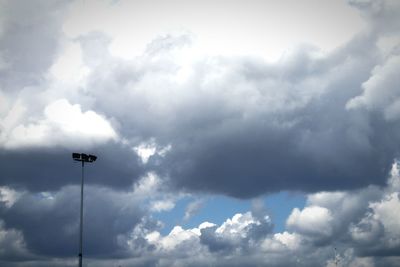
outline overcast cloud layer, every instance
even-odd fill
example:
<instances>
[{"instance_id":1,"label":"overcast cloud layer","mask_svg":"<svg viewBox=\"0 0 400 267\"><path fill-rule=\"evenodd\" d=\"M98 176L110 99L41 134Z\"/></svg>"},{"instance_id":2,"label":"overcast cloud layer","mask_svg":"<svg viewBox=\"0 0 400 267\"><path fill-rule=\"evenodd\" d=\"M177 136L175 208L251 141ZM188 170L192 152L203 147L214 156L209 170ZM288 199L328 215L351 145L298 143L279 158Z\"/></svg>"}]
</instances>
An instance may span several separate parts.
<instances>
[{"instance_id":1,"label":"overcast cloud layer","mask_svg":"<svg viewBox=\"0 0 400 267\"><path fill-rule=\"evenodd\" d=\"M70 157L73 151L96 153L99 159L95 166L88 166L86 218L97 223L89 227L85 247L89 266L198 266L333 266L335 246L341 266L398 266L400 248L398 167L395 163L400 151L400 3L395 0L351 0L346 2L362 22L357 32L334 47L319 47L324 41L295 44L274 60L251 53L219 53L201 50L201 38L189 29L173 29L154 36L147 36L145 28L138 34L147 44L142 51L124 56L115 52L121 43L121 34L112 27L95 27L94 21L119 21L111 14L121 6L135 8L124 1L86 1L0 1L0 262L8 266L75 266L78 200L80 168ZM165 237L159 232L163 224L152 217L152 212L169 210L183 194L219 194L246 199L281 191L299 191L308 194L306 208L294 208L287 220L285 233L275 233L269 215L261 208L234 215L220 226L207 221L192 230L177 226ZM203 204L198 201L188 206L184 221ZM91 10L90 20L83 21L78 9ZM353 29L352 15L346 14L343 20ZM183 8L177 0L168 7ZM272 2L254 4L275 8ZM200 11L210 5L189 7ZM312 7L313 1L304 1L304 6ZM134 1L138 6L147 10L140 1ZM128 30L124 36L136 35ZM221 1L213 10L220 9Z\"/></svg>"}]
</instances>

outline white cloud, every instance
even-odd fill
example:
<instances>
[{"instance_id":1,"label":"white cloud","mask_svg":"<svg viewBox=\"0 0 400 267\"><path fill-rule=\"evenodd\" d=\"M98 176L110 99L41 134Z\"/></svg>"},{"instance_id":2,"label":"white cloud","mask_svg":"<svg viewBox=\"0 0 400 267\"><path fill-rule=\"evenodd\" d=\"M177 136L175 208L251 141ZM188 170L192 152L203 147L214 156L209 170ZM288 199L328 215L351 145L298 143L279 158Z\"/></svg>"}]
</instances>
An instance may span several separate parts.
<instances>
[{"instance_id":1,"label":"white cloud","mask_svg":"<svg viewBox=\"0 0 400 267\"><path fill-rule=\"evenodd\" d=\"M331 50L348 40L357 32L363 29L365 25L355 10L346 5L345 1L322 1L308 0L301 4L297 1L289 0L275 2L253 1L245 6L241 1L231 1L228 5L218 1L187 2L178 0L167 3L163 1L144 2L136 1L121 1L113 2L92 0L83 2L77 1L71 7L63 27L65 33L72 38L94 31L101 30L113 38L110 48L111 53L119 57L130 58L139 55L144 51L147 42L160 34L177 31L188 30L197 36L199 47L205 54L222 54L226 55L239 54L245 55L252 54L275 60L279 58L285 50L297 44L308 42L320 47L324 50ZM342 19L338 21L335 14L341 14ZM202 19L207 15L207 20Z\"/></svg>"},{"instance_id":2,"label":"white cloud","mask_svg":"<svg viewBox=\"0 0 400 267\"><path fill-rule=\"evenodd\" d=\"M333 218L330 210L326 208L317 206L311 206L305 208L302 210L295 208L290 215L286 223L288 228L305 235L313 235L327 237L331 236L333 232L332 225Z\"/></svg>"},{"instance_id":3,"label":"white cloud","mask_svg":"<svg viewBox=\"0 0 400 267\"><path fill-rule=\"evenodd\" d=\"M4 139L5 132L12 128L16 127L26 113L27 109L24 104L22 100L18 99L19 100L15 101L8 111L9 112L5 112L5 116L3 118L0 122L0 125L2 130L0 134L0 141L3 137Z\"/></svg>"},{"instance_id":4,"label":"white cloud","mask_svg":"<svg viewBox=\"0 0 400 267\"><path fill-rule=\"evenodd\" d=\"M355 225L350 225L349 230L350 233L353 240L360 244L365 245L372 245L374 241L375 243L381 237L383 230L382 224L377 220L374 219L369 216L361 219L362 220Z\"/></svg>"},{"instance_id":5,"label":"white cloud","mask_svg":"<svg viewBox=\"0 0 400 267\"><path fill-rule=\"evenodd\" d=\"M232 219L227 219L221 226L217 228L215 232L220 235L228 237L233 236L245 237L247 233L246 232L249 226L254 225L261 225L261 222L254 218L251 212L247 212L243 214L238 213L238 214L233 215ZM267 216L267 220L269 220L268 218Z\"/></svg>"},{"instance_id":6,"label":"white cloud","mask_svg":"<svg viewBox=\"0 0 400 267\"><path fill-rule=\"evenodd\" d=\"M82 50L80 46L77 42L69 42L65 44L62 52L51 67L50 66L49 72L57 82L71 84L75 86L84 84L83 79L90 73L90 69L85 65L82 59Z\"/></svg>"},{"instance_id":7,"label":"white cloud","mask_svg":"<svg viewBox=\"0 0 400 267\"><path fill-rule=\"evenodd\" d=\"M6 123L10 125L15 125L15 127L9 127L2 133L1 140L2 146L7 148L34 147L50 147L55 145L64 146L70 146L75 144L90 145L97 143L103 143L112 140L117 140L118 136L109 122L102 116L91 110L84 112L81 109L80 105L71 105L67 99L59 99L46 106L44 110L43 118L26 124Z\"/></svg>"},{"instance_id":8,"label":"white cloud","mask_svg":"<svg viewBox=\"0 0 400 267\"><path fill-rule=\"evenodd\" d=\"M387 229L396 229L397 234L400 234L400 226L397 222L396 215L400 214L400 209L399 192L397 192L386 196L381 202L376 203L376 202L371 204L370 207L374 212L376 216L376 218L385 221L385 227L387 227Z\"/></svg>"},{"instance_id":9,"label":"white cloud","mask_svg":"<svg viewBox=\"0 0 400 267\"><path fill-rule=\"evenodd\" d=\"M399 173L399 165L394 163L392 168L391 175L388 180L388 186L384 188L373 187L369 187L353 192L323 192L312 194L308 196L307 206L302 210L294 209L287 220L287 227L292 230L298 235L305 240L314 241L318 242L321 237L329 238L324 241L332 244L332 246L344 246L339 240L350 238L351 242L345 244L350 248L354 248L355 250L352 260L348 259L345 266L353 266L349 263L356 264L364 262L360 259L357 259L357 255L370 256L378 255L381 253L387 253L397 255L396 252L390 252L400 247L400 230L398 222L399 221L400 207L398 184L400 180ZM371 260L366 261L371 263Z\"/></svg>"},{"instance_id":10,"label":"white cloud","mask_svg":"<svg viewBox=\"0 0 400 267\"><path fill-rule=\"evenodd\" d=\"M400 179L398 175L398 165L394 163L390 182L382 193L381 198L374 201L369 201L368 209L366 209L364 215L360 220L356 221L349 226L349 232L354 241L361 245L360 249L368 254L374 253L374 251L387 250L395 249L400 247L400 227L398 223L400 218L400 209L399 192L397 186Z\"/></svg>"},{"instance_id":11,"label":"white cloud","mask_svg":"<svg viewBox=\"0 0 400 267\"><path fill-rule=\"evenodd\" d=\"M400 55L394 55L381 65L376 66L372 72L372 76L363 84L363 94L350 100L347 105L348 108L354 108L365 107L368 109L381 111L386 119L390 121L397 120L400 118L400 90L398 90L398 85L400 82L398 71L400 68Z\"/></svg>"},{"instance_id":12,"label":"white cloud","mask_svg":"<svg viewBox=\"0 0 400 267\"><path fill-rule=\"evenodd\" d=\"M168 235L163 236L158 232L152 232L146 235L146 239L160 250L165 250L170 252L174 252L174 250L182 249L181 246L189 248L189 251L181 251L185 254L191 254L195 251L208 251L207 246L214 246L213 242L223 242L220 244L225 244L231 246L240 246L241 241L245 239L249 239L249 245L252 242L258 242L254 239L261 238L261 236L253 236L251 231L254 229L254 226L260 226L263 224L269 224L269 220L262 222L252 216L251 211L244 214L235 214L232 218L228 218L225 222L218 226L214 223L206 222L201 223L198 227L187 229L185 229L178 225L174 227ZM203 238L204 236L210 234L215 238L207 239ZM286 243L294 242L293 238L291 241L287 241Z\"/></svg>"},{"instance_id":13,"label":"white cloud","mask_svg":"<svg viewBox=\"0 0 400 267\"><path fill-rule=\"evenodd\" d=\"M188 220L198 212L203 206L204 201L200 199L198 199L188 204L186 208L183 220L186 221Z\"/></svg>"},{"instance_id":14,"label":"white cloud","mask_svg":"<svg viewBox=\"0 0 400 267\"><path fill-rule=\"evenodd\" d=\"M375 202L370 204L370 208L372 209L374 215L373 216L374 219L380 221L384 227L385 233L388 238L392 238L397 241L400 246L400 226L399 222L400 212L400 207L399 192L396 193L393 193L389 195L385 196L386 197L380 201L382 202Z\"/></svg>"},{"instance_id":15,"label":"white cloud","mask_svg":"<svg viewBox=\"0 0 400 267\"><path fill-rule=\"evenodd\" d=\"M168 199L164 199L162 200L158 200L151 203L151 205L150 210L156 212L167 211L172 210L175 206L175 204L176 200Z\"/></svg>"},{"instance_id":16,"label":"white cloud","mask_svg":"<svg viewBox=\"0 0 400 267\"><path fill-rule=\"evenodd\" d=\"M150 196L159 189L162 183L161 179L154 173L150 172L139 180L135 185L135 191L138 195L147 196L145 195Z\"/></svg>"},{"instance_id":17,"label":"white cloud","mask_svg":"<svg viewBox=\"0 0 400 267\"><path fill-rule=\"evenodd\" d=\"M301 241L301 236L295 233L290 233L286 231L282 232L284 233L277 233L274 235L274 239L280 242L286 246L286 248L293 250L299 249L299 248Z\"/></svg>"},{"instance_id":18,"label":"white cloud","mask_svg":"<svg viewBox=\"0 0 400 267\"><path fill-rule=\"evenodd\" d=\"M195 233L198 232L190 229L189 230L185 230L180 226L175 226L168 235L161 240L160 243L163 249L167 250L171 250L175 249L176 246L186 241L188 241L192 240L192 242L198 243L198 235Z\"/></svg>"},{"instance_id":19,"label":"white cloud","mask_svg":"<svg viewBox=\"0 0 400 267\"><path fill-rule=\"evenodd\" d=\"M285 231L281 233L276 233L266 238L265 239L261 244L261 248L263 252L270 253L274 253L283 254L288 251L295 252L301 249L302 236L296 233L290 233L286 231Z\"/></svg>"},{"instance_id":20,"label":"white cloud","mask_svg":"<svg viewBox=\"0 0 400 267\"><path fill-rule=\"evenodd\" d=\"M22 193L8 187L4 186L0 186L0 202L3 202L7 208L11 208L21 195Z\"/></svg>"},{"instance_id":21,"label":"white cloud","mask_svg":"<svg viewBox=\"0 0 400 267\"><path fill-rule=\"evenodd\" d=\"M182 193L177 194L171 193L166 191L165 185L163 179L153 172L149 172L140 179L134 186L134 191L136 196L137 196L145 202L150 211L154 212L158 212L169 211L173 209L177 201L186 195Z\"/></svg>"},{"instance_id":22,"label":"white cloud","mask_svg":"<svg viewBox=\"0 0 400 267\"><path fill-rule=\"evenodd\" d=\"M149 161L147 160L156 153L156 148L154 145L144 144L142 144L138 145L140 146L134 147L134 151L139 155L141 159L143 164L145 164Z\"/></svg>"},{"instance_id":23,"label":"white cloud","mask_svg":"<svg viewBox=\"0 0 400 267\"><path fill-rule=\"evenodd\" d=\"M141 143L137 146L136 146L132 149L137 153L141 160L143 164L146 164L151 156L156 155L163 157L168 153L168 151L172 149L171 145L166 145L168 146L162 147L158 146L154 140L150 140L149 142L145 142Z\"/></svg>"},{"instance_id":24,"label":"white cloud","mask_svg":"<svg viewBox=\"0 0 400 267\"><path fill-rule=\"evenodd\" d=\"M79 105L71 105L67 99L61 99L52 103L46 107L44 112L46 118L51 124L55 124L57 128L68 135L70 134L76 137L80 136L83 138L92 138L102 140L115 139L117 136L110 123L101 116L90 110L83 113Z\"/></svg>"}]
</instances>

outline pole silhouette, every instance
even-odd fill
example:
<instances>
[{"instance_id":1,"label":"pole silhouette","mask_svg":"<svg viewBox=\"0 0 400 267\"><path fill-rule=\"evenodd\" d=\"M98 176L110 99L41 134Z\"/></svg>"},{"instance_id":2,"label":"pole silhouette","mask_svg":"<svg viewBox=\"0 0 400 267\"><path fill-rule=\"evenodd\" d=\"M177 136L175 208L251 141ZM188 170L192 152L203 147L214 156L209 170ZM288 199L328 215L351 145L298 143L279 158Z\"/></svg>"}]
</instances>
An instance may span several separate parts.
<instances>
[{"instance_id":1,"label":"pole silhouette","mask_svg":"<svg viewBox=\"0 0 400 267\"><path fill-rule=\"evenodd\" d=\"M73 153L72 156L75 161L80 161L81 163L81 189L80 210L80 224L79 245L79 252L78 256L79 260L79 267L82 267L83 257L83 203L84 183L84 163L86 162L90 162L88 163L94 162L97 158L96 156L92 155L87 155L83 153Z\"/></svg>"}]
</instances>

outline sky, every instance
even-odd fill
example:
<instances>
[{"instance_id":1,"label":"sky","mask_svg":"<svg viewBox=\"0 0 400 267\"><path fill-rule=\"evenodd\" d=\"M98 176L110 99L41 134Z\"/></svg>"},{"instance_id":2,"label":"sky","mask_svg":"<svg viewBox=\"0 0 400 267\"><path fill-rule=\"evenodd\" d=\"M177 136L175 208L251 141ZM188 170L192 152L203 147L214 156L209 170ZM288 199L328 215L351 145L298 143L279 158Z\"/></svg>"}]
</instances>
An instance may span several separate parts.
<instances>
[{"instance_id":1,"label":"sky","mask_svg":"<svg viewBox=\"0 0 400 267\"><path fill-rule=\"evenodd\" d=\"M0 0L0 266L19 267L78 266L81 165L72 159L71 152L95 154L98 160L85 166L83 259L84 266L200 267L207 266L334 267L400 267L400 1L394 0L205 0L201 1L181 0Z\"/></svg>"}]
</instances>

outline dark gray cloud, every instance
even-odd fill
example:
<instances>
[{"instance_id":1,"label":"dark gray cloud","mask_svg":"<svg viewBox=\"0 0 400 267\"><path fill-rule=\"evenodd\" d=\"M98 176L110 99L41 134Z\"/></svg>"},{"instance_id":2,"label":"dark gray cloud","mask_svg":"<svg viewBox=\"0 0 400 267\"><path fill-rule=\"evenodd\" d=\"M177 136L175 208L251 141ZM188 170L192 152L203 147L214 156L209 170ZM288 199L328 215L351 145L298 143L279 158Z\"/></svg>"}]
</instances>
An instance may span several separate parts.
<instances>
[{"instance_id":1,"label":"dark gray cloud","mask_svg":"<svg viewBox=\"0 0 400 267\"><path fill-rule=\"evenodd\" d=\"M133 146L151 139L161 146L171 145L171 149L163 158L156 155L150 158L149 165L164 177L168 178L174 188L185 190L220 193L244 198L287 189L307 191L355 189L372 184L383 185L392 162L398 153L398 134L400 126L397 119L388 122L379 111L366 111L361 108L349 108L347 104L363 93L363 83L370 78L375 67L386 62L376 45L377 37L368 31L356 37L346 45L325 56L318 56L318 49L305 46L286 55L277 64L270 64L258 59L213 57L197 60L191 67L191 73L182 83L173 80L183 68L175 60L185 45L190 47L190 39L185 36L166 36L153 41L145 53L131 62L108 57L99 63L89 78L88 95L95 100L92 106L117 122L122 136L131 142ZM91 35L80 40L85 52L88 43L98 40ZM107 51L108 42L96 42L93 46L98 50Z\"/></svg>"},{"instance_id":2,"label":"dark gray cloud","mask_svg":"<svg viewBox=\"0 0 400 267\"><path fill-rule=\"evenodd\" d=\"M131 149L115 143L108 143L110 144L100 145L95 148L83 150L76 148L76 150L59 147L47 149L40 148L13 150L0 150L0 164L2 171L0 184L11 186L17 188L24 188L29 190L38 192L43 191L52 191L60 189L64 185L80 184L81 170L81 163L73 161L72 156L72 152L80 152L94 154L99 157L97 161L91 164L86 164L85 171L86 174L85 183L105 185L123 190L128 190L139 177L144 174L144 169L137 155Z\"/></svg>"},{"instance_id":3,"label":"dark gray cloud","mask_svg":"<svg viewBox=\"0 0 400 267\"><path fill-rule=\"evenodd\" d=\"M316 47L302 46L284 55L277 63L268 63L258 59L242 57L231 58L214 56L199 58L186 67L176 60L183 57L185 49L191 49L191 38L185 34L177 36L167 35L153 41L143 55L132 61L115 58L108 51L111 39L100 32L91 32L73 41L81 46L84 63L92 68L86 84L69 96L71 104L80 103L83 111L91 110L104 116L118 133L117 141L103 146L107 166L100 171L98 183L122 187L137 179L144 171L132 149L143 143L153 142L160 147L171 146L167 154L151 156L146 168L156 171L170 182L171 186L177 190L182 190L221 193L237 197L245 198L282 190L298 190L307 191L356 189L370 184L383 185L393 160L398 155L400 126L397 119L396 105L392 109L390 122L379 109L367 109L362 105L356 105L363 93L371 90L365 89L366 83L372 77L377 66L385 66L386 60L377 46L378 37L370 32L363 33L333 52L323 55ZM21 172L7 158L19 157L19 152L5 150L3 154L6 173L3 184L9 183L11 179L18 185L41 188L45 184L51 189L70 183L68 178L53 179L57 170L67 175L70 171L60 166L37 174L50 173L42 179L47 183L31 183L26 174L39 165L45 165L46 152L41 151L42 143L37 152L43 155L37 165L33 162ZM20 120L27 131L43 126L43 113L48 116L46 112L48 105L42 103L36 114L23 114ZM25 108L37 110L29 99L33 92L22 97ZM10 122L4 131L11 141L14 132ZM127 163L120 162L114 157L117 153L128 159ZM396 82L381 84L393 91L396 87ZM33 150L21 153L37 158ZM109 179L113 172L115 179Z\"/></svg>"},{"instance_id":4,"label":"dark gray cloud","mask_svg":"<svg viewBox=\"0 0 400 267\"><path fill-rule=\"evenodd\" d=\"M241 197L248 197L284 189L311 191L357 188L371 184L383 185L392 162L398 152L397 137L400 125L396 122L387 122L380 114L366 112L355 109L349 110L346 104L362 92L362 84L370 77L372 69L379 63L379 52L374 44L375 39L367 35L358 38L325 58L315 60L313 54L316 50L302 49L291 55L278 66L269 65L252 59L231 59L217 58L197 63L194 73L184 85L175 85L180 89L174 89L165 79L165 87L158 90L151 88L152 92L144 92L141 88L149 75L155 79L164 77L160 74L151 72L130 83L125 81L117 86L133 93L132 107L139 105L139 114L129 118L122 118L128 130L130 120L135 131L143 131L143 135L150 135L163 145L167 142L173 147L164 159L155 159L158 164L157 168L163 176L168 177L173 185L190 190L209 191ZM165 94L165 90L172 91L171 99L166 99L161 103L151 97ZM185 95L175 95L176 91L184 91ZM129 99L123 94L124 99L129 103ZM134 127L138 122L142 127ZM162 60L159 65L167 64ZM358 53L349 53L356 49Z\"/></svg>"},{"instance_id":5,"label":"dark gray cloud","mask_svg":"<svg viewBox=\"0 0 400 267\"><path fill-rule=\"evenodd\" d=\"M53 192L31 193L22 193L11 207L2 206L0 211L4 224L5 229L14 229L20 231L27 249L37 255L60 257L75 257L77 253L80 198L80 187L76 186L63 187L60 191ZM85 256L90 257L123 257L128 255L123 237L128 234L142 219L144 213L138 205L137 200L129 193L122 193L99 187L88 186L85 188L84 239ZM12 260L12 253L7 258Z\"/></svg>"},{"instance_id":6,"label":"dark gray cloud","mask_svg":"<svg viewBox=\"0 0 400 267\"><path fill-rule=\"evenodd\" d=\"M4 221L1 221L0 226L1 239L0 242L1 253L1 257L0 264L3 260L5 265L9 261L15 261L17 262L25 260L35 260L39 258L27 250L24 243L24 238L21 232L14 229L9 230L5 229L4 225Z\"/></svg>"}]
</instances>

